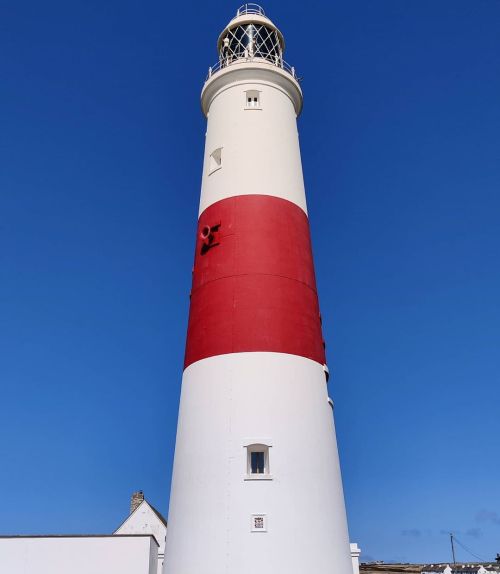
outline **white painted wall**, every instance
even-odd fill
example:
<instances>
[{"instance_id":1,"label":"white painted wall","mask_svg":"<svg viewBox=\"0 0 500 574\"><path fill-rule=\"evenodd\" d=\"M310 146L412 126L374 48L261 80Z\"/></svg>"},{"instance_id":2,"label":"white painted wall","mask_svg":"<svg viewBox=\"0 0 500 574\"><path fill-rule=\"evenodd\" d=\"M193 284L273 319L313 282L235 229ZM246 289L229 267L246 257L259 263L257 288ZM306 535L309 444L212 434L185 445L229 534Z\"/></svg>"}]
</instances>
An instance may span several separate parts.
<instances>
[{"instance_id":1,"label":"white painted wall","mask_svg":"<svg viewBox=\"0 0 500 574\"><path fill-rule=\"evenodd\" d=\"M198 361L184 370L165 558L165 574L222 574L255 574L258 559L258 573L317 574L352 574L352 566L332 411L328 401L326 382L322 366L314 361L295 355L253 352L228 354ZM246 480L246 445L250 442L270 443L270 469L272 480ZM269 532L250 532L251 514L266 514Z\"/></svg>"},{"instance_id":2,"label":"white painted wall","mask_svg":"<svg viewBox=\"0 0 500 574\"><path fill-rule=\"evenodd\" d=\"M157 574L157 544L152 536L115 536L49 537L12 537L0 538L0 573L5 574Z\"/></svg>"},{"instance_id":3,"label":"white painted wall","mask_svg":"<svg viewBox=\"0 0 500 574\"><path fill-rule=\"evenodd\" d=\"M351 553L352 565L353 574L360 574L359 563L359 558L361 553L361 549L358 547L357 543L350 543L350 549Z\"/></svg>"},{"instance_id":4,"label":"white painted wall","mask_svg":"<svg viewBox=\"0 0 500 574\"><path fill-rule=\"evenodd\" d=\"M115 534L150 534L154 536L158 544L158 574L161 574L163 565L165 546L166 535L167 529L165 525L159 518L145 499L126 520L122 524L116 531Z\"/></svg>"},{"instance_id":5,"label":"white painted wall","mask_svg":"<svg viewBox=\"0 0 500 574\"><path fill-rule=\"evenodd\" d=\"M437 564L435 571L433 568L433 564L429 567L424 566L422 570L422 574L452 574L452 570L449 564L447 564L445 568L441 572L440 566L442 566L441 564ZM460 568L461 564L459 567Z\"/></svg>"},{"instance_id":6,"label":"white painted wall","mask_svg":"<svg viewBox=\"0 0 500 574\"><path fill-rule=\"evenodd\" d=\"M300 88L291 75L269 64L235 64L216 74L204 87L203 102L209 107L200 204L200 214L211 204L225 198L239 195L256 194L270 195L290 200L307 212L296 119L297 111L291 93L301 100ZM261 109L246 108L246 93L249 89L260 92ZM222 146L222 168L210 174L210 153Z\"/></svg>"}]
</instances>

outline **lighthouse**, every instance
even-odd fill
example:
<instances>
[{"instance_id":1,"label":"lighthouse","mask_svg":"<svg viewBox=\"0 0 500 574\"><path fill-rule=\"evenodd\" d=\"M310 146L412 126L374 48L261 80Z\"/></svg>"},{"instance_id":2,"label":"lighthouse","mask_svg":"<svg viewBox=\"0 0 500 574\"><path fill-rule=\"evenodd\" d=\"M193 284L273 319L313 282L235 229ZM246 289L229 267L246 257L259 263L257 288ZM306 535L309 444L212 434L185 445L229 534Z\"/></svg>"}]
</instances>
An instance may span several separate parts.
<instances>
[{"instance_id":1,"label":"lighthouse","mask_svg":"<svg viewBox=\"0 0 500 574\"><path fill-rule=\"evenodd\" d=\"M302 109L303 95L295 70L283 60L284 36L259 6L246 3L218 36L218 63L210 68L200 98L207 125L199 215L196 236L189 318L173 473L163 574L348 574L352 572L346 516L331 401L327 387L328 374L318 301L296 120Z\"/></svg>"}]
</instances>

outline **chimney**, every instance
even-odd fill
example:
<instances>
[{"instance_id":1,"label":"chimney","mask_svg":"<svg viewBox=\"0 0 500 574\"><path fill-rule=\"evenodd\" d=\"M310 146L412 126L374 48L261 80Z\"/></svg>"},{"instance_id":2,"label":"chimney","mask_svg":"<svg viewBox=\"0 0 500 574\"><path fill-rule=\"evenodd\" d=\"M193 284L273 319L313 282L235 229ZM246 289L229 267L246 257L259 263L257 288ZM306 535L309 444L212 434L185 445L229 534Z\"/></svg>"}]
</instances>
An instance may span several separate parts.
<instances>
[{"instance_id":1,"label":"chimney","mask_svg":"<svg viewBox=\"0 0 500 574\"><path fill-rule=\"evenodd\" d=\"M144 496L143 491L137 491L132 494L130 506L130 514L132 514L144 500Z\"/></svg>"}]
</instances>

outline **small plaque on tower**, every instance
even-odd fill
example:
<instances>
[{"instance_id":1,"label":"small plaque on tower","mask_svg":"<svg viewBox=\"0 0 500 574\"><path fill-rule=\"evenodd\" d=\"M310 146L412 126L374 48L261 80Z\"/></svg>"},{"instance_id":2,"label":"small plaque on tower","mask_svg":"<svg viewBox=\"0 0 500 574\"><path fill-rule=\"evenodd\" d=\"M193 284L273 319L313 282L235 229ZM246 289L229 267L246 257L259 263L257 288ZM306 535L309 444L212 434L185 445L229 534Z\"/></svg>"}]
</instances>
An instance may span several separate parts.
<instances>
[{"instance_id":1,"label":"small plaque on tower","mask_svg":"<svg viewBox=\"0 0 500 574\"><path fill-rule=\"evenodd\" d=\"M251 517L251 532L267 532L267 519L266 515L262 514L253 514Z\"/></svg>"}]
</instances>

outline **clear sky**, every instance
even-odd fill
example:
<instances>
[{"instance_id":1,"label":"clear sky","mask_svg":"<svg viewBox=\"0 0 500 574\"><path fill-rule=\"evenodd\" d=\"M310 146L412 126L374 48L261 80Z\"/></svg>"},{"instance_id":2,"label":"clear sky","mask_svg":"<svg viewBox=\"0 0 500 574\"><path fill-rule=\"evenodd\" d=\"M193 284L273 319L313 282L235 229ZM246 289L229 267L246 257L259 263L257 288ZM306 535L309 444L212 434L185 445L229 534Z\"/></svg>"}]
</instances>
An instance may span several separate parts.
<instances>
[{"instance_id":1,"label":"clear sky","mask_svg":"<svg viewBox=\"0 0 500 574\"><path fill-rule=\"evenodd\" d=\"M362 546L364 560L443 561L451 558L446 532L453 530L464 545L488 561L500 550L500 230L500 2L496 0L380 0L285 2L270 0L263 6L285 34L288 60L302 76L305 104L299 125L318 282L328 356L351 537ZM239 5L231 2L183 2L115 0L13 0L0 3L0 250L0 533L104 533L113 531L126 515L131 492L140 488L160 511L167 512L186 326L205 128L198 97L208 66L216 61L215 38ZM458 546L459 560L473 558Z\"/></svg>"}]
</instances>

